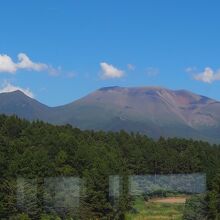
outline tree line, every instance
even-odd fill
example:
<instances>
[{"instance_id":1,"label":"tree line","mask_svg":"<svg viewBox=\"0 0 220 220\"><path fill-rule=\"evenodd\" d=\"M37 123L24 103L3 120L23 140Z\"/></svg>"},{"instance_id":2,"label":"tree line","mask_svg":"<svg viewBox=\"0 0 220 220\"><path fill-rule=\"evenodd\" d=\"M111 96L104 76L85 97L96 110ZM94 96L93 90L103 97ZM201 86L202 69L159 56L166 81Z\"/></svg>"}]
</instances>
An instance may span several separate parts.
<instances>
[{"instance_id":1,"label":"tree line","mask_svg":"<svg viewBox=\"0 0 220 220\"><path fill-rule=\"evenodd\" d=\"M39 121L30 122L13 116L0 115L0 219L98 219L124 219L125 213L131 210L133 198L128 194L128 183L126 179L129 175L166 174L178 174L205 173L207 178L207 193L199 198L193 198L187 202L184 219L220 219L220 146L200 141L173 138L154 140L144 135L137 133L93 131L82 131L69 125L57 126ZM80 194L80 204L77 208L69 206L65 207L59 207L53 204L54 200L50 193L46 194L47 199L45 203L45 180L52 178L57 179L66 177L77 177L82 180L83 190ZM124 180L122 190L119 197L113 202L109 194L109 176L118 176ZM26 180L22 186L25 191L25 204L18 204L18 180ZM194 217L200 213L200 217ZM60 199L64 196L60 194Z\"/></svg>"}]
</instances>

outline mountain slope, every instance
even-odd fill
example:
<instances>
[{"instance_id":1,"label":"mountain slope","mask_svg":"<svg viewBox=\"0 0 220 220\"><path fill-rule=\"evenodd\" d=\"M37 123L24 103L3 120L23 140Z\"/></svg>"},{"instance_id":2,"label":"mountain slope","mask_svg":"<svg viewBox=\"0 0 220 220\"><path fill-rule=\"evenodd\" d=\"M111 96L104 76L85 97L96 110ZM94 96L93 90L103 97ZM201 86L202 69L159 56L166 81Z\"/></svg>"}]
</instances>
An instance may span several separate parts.
<instances>
[{"instance_id":1,"label":"mountain slope","mask_svg":"<svg viewBox=\"0 0 220 220\"><path fill-rule=\"evenodd\" d=\"M27 96L23 93L18 90L13 92L7 93L1 93L0 96L0 113L8 115L12 115L15 114L20 117L23 118L30 120L34 120L39 119L43 120L48 121L52 111L54 111L49 107Z\"/></svg>"},{"instance_id":2,"label":"mountain slope","mask_svg":"<svg viewBox=\"0 0 220 220\"><path fill-rule=\"evenodd\" d=\"M175 91L159 87L121 88L123 87L106 87L98 90L82 98L67 105L52 108L42 104L26 96L20 92L8 93L0 94L0 113L13 114L29 119L39 119L56 124L64 124L69 123L82 129L109 130L116 131L123 129L130 131L143 133L155 138L160 136L171 137L177 136L182 137L200 139L217 142L220 142L219 131L220 133L220 102L183 90Z\"/></svg>"},{"instance_id":3,"label":"mountain slope","mask_svg":"<svg viewBox=\"0 0 220 220\"><path fill-rule=\"evenodd\" d=\"M210 128L216 129L220 121L218 113L220 109L220 104L214 100L185 91L184 90L174 91L168 89L157 87L129 88L111 87L100 89L77 101L65 106L59 107L57 109L60 114L65 115L60 122L73 124L83 129L90 129L117 130L124 129L130 131L145 133L153 137L166 136L172 136L189 137L207 139L205 129Z\"/></svg>"}]
</instances>

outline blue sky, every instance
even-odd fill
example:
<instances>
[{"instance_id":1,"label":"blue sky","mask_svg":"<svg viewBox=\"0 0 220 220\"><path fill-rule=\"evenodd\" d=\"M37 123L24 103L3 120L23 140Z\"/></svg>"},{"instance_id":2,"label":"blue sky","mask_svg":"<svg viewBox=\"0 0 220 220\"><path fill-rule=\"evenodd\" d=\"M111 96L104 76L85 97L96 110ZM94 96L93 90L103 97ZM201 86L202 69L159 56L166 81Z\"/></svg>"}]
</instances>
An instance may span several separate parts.
<instances>
[{"instance_id":1,"label":"blue sky","mask_svg":"<svg viewBox=\"0 0 220 220\"><path fill-rule=\"evenodd\" d=\"M31 96L46 104L53 106L64 104L77 99L99 88L107 86L161 86L173 89L185 89L220 100L220 62L219 58L220 44L220 2L216 0L116 0L23 0L16 1L8 0L1 2L0 13L0 91L9 91L16 88L24 89Z\"/></svg>"}]
</instances>

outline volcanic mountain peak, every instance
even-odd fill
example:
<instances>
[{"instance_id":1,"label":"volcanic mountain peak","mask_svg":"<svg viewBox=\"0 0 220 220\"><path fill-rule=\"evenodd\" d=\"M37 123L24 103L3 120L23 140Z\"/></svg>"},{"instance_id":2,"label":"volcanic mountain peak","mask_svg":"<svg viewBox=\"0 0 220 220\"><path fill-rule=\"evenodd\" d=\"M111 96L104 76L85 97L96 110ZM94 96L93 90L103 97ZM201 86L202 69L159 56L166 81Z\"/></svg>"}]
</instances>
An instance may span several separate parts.
<instances>
[{"instance_id":1,"label":"volcanic mountain peak","mask_svg":"<svg viewBox=\"0 0 220 220\"><path fill-rule=\"evenodd\" d=\"M129 131L144 133L152 137L158 137L160 136L171 137L175 136L180 137L190 137L198 139L213 140L220 142L219 134L220 132L220 102L214 100L204 96L201 96L185 90L173 90L157 86L143 87L124 87L115 86L111 87L105 87L95 91L80 99L69 104L52 108L42 104L35 100L27 96L22 92L18 90L10 93L4 93L0 94L0 113L4 113L9 115L14 114L30 120L37 119L43 120L55 124L64 124L68 123L73 125L82 129L106 130L116 131L123 129Z\"/></svg>"},{"instance_id":2,"label":"volcanic mountain peak","mask_svg":"<svg viewBox=\"0 0 220 220\"><path fill-rule=\"evenodd\" d=\"M200 103L206 104L206 102L210 102L212 100L211 99L201 96L194 94L186 90L173 90L162 87L157 86L143 87L120 87L117 86L113 87L105 87L100 89L93 93L91 94L94 96L103 96L116 99L129 97L130 98L134 97L134 98L147 100L148 99L159 99L163 101L172 105L176 105L183 106L198 103L202 104Z\"/></svg>"},{"instance_id":3,"label":"volcanic mountain peak","mask_svg":"<svg viewBox=\"0 0 220 220\"><path fill-rule=\"evenodd\" d=\"M98 91L103 91L101 92L106 91L140 91L140 92L151 90L159 90L157 91L166 90L170 90L163 87L157 86L151 86L135 87L124 87L116 86L112 86L110 87L104 87L99 89Z\"/></svg>"},{"instance_id":4,"label":"volcanic mountain peak","mask_svg":"<svg viewBox=\"0 0 220 220\"><path fill-rule=\"evenodd\" d=\"M20 90L13 90L15 91L5 92L0 93L0 95L11 96L22 96L29 97L27 96Z\"/></svg>"},{"instance_id":5,"label":"volcanic mountain peak","mask_svg":"<svg viewBox=\"0 0 220 220\"><path fill-rule=\"evenodd\" d=\"M139 95L143 94L148 95L152 95L165 96L168 94L172 95L173 96L183 96L197 98L201 96L192 93L186 90L172 90L164 87L156 86L135 87L124 87L114 86L112 87L105 87L98 90L95 92L113 92L122 93L126 93L130 95L134 94Z\"/></svg>"}]
</instances>

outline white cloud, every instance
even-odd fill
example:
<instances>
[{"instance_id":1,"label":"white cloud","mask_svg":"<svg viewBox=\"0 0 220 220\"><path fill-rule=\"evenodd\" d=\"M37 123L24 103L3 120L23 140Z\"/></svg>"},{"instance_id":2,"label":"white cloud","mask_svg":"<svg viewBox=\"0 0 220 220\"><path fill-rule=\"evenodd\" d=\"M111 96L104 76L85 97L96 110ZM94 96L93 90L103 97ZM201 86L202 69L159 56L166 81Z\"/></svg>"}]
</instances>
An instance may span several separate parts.
<instances>
[{"instance_id":1,"label":"white cloud","mask_svg":"<svg viewBox=\"0 0 220 220\"><path fill-rule=\"evenodd\" d=\"M116 78L120 78L124 76L124 71L118 69L112 65L105 62L104 62L100 63L100 64L102 71L102 73L101 78L104 79Z\"/></svg>"},{"instance_id":2,"label":"white cloud","mask_svg":"<svg viewBox=\"0 0 220 220\"><path fill-rule=\"evenodd\" d=\"M24 93L26 95L32 98L34 98L34 95L29 88L23 88L10 84L12 83L5 82L7 83L4 83L2 87L0 89L0 93L7 93L19 90L20 91Z\"/></svg>"},{"instance_id":3,"label":"white cloud","mask_svg":"<svg viewBox=\"0 0 220 220\"><path fill-rule=\"evenodd\" d=\"M39 72L44 71L48 72L51 75L56 75L59 73L60 69L56 69L51 66L47 64L34 62L25 54L23 53L19 53L17 57L18 57L18 61L17 63L12 60L8 55L3 54L1 55L0 53L0 72L14 74L19 70L21 69L31 71L35 71Z\"/></svg>"},{"instance_id":4,"label":"white cloud","mask_svg":"<svg viewBox=\"0 0 220 220\"><path fill-rule=\"evenodd\" d=\"M193 78L198 81L201 81L205 83L210 83L210 84L214 82L215 81L219 81L220 79L220 70L216 71L215 71L211 68L210 67L206 67L203 72L199 73L195 73L195 71L193 74ZM191 72L194 71L189 68L186 70L191 70L191 71L187 71L193 73Z\"/></svg>"},{"instance_id":5,"label":"white cloud","mask_svg":"<svg viewBox=\"0 0 220 220\"><path fill-rule=\"evenodd\" d=\"M5 55L0 55L0 72L14 73L18 70L17 69L16 65L9 56Z\"/></svg>"},{"instance_id":6,"label":"white cloud","mask_svg":"<svg viewBox=\"0 0 220 220\"><path fill-rule=\"evenodd\" d=\"M67 78L75 78L77 75L77 73L73 71L67 72L67 76L66 74Z\"/></svg>"},{"instance_id":7,"label":"white cloud","mask_svg":"<svg viewBox=\"0 0 220 220\"><path fill-rule=\"evenodd\" d=\"M160 71L159 70L158 68L153 67L149 67L146 69L146 73L149 77L153 77L158 75Z\"/></svg>"},{"instance_id":8,"label":"white cloud","mask_svg":"<svg viewBox=\"0 0 220 220\"><path fill-rule=\"evenodd\" d=\"M32 62L26 54L22 53L21 53L17 55L19 56L18 57L19 63L15 64L18 70L19 69L25 69L29 70L40 71L47 70L48 68L49 67L45 64L41 63L36 63Z\"/></svg>"},{"instance_id":9,"label":"white cloud","mask_svg":"<svg viewBox=\"0 0 220 220\"><path fill-rule=\"evenodd\" d=\"M188 67L188 69L187 67L185 71L188 73L196 73L197 72L197 68L195 67Z\"/></svg>"},{"instance_id":10,"label":"white cloud","mask_svg":"<svg viewBox=\"0 0 220 220\"><path fill-rule=\"evenodd\" d=\"M127 68L132 71L135 70L135 66L132 64L127 64Z\"/></svg>"},{"instance_id":11,"label":"white cloud","mask_svg":"<svg viewBox=\"0 0 220 220\"><path fill-rule=\"evenodd\" d=\"M47 70L49 74L49 75L54 76L58 76L61 72L62 68L60 66L57 68L55 68L51 66L47 66Z\"/></svg>"}]
</instances>

